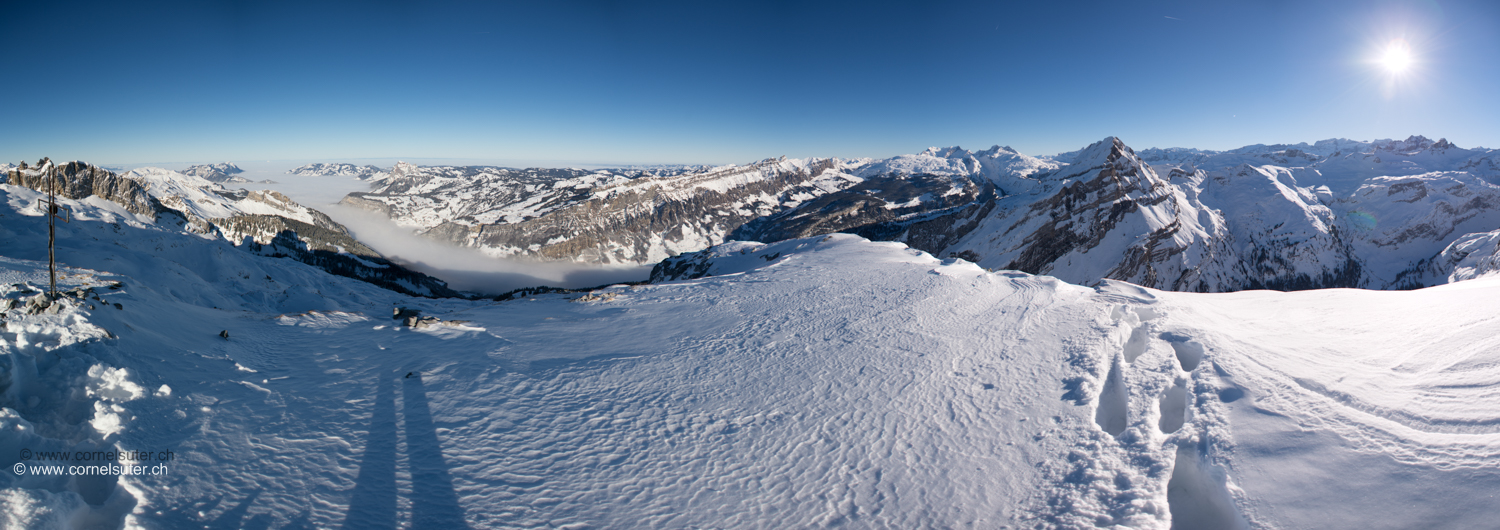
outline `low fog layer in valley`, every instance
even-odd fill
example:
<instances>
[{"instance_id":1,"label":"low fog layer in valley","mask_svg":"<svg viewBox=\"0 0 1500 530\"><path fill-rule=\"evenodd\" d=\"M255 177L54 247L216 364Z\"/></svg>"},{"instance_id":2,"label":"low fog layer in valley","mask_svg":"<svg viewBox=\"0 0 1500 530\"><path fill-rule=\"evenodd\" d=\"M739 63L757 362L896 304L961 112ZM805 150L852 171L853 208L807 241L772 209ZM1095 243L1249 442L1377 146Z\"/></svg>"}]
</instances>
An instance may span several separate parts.
<instances>
[{"instance_id":1,"label":"low fog layer in valley","mask_svg":"<svg viewBox=\"0 0 1500 530\"><path fill-rule=\"evenodd\" d=\"M236 174L253 182L228 185L253 190L276 190L303 205L320 211L349 228L356 238L392 260L445 281L454 289L493 295L525 287L545 286L579 288L646 280L651 266L596 266L567 262L551 263L491 256L477 250L446 244L415 234L412 229L401 227L384 216L339 205L338 201L350 192L368 190L368 183L346 176L308 176L290 175L285 172L310 161L285 162L235 162L245 173ZM361 161L388 168L395 160ZM182 170L178 165L166 165L167 169ZM268 179L275 183L260 183Z\"/></svg>"}]
</instances>

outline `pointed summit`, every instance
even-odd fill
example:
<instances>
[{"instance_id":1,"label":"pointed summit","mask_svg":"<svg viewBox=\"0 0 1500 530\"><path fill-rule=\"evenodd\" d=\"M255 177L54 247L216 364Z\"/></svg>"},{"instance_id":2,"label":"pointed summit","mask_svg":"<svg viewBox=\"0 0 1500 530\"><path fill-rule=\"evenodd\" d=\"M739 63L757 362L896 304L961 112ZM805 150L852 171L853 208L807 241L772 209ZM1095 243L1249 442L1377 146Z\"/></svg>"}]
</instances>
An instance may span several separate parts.
<instances>
[{"instance_id":1,"label":"pointed summit","mask_svg":"<svg viewBox=\"0 0 1500 530\"><path fill-rule=\"evenodd\" d=\"M1122 158L1128 158L1138 163L1140 163L1133 150L1124 144L1118 137L1109 136L1079 151L1073 160L1073 164L1088 167L1096 167L1112 163Z\"/></svg>"},{"instance_id":2,"label":"pointed summit","mask_svg":"<svg viewBox=\"0 0 1500 530\"><path fill-rule=\"evenodd\" d=\"M418 167L412 164L401 161L398 160L392 168L390 173L394 176L399 176L413 173L417 171Z\"/></svg>"},{"instance_id":3,"label":"pointed summit","mask_svg":"<svg viewBox=\"0 0 1500 530\"><path fill-rule=\"evenodd\" d=\"M1133 150L1116 137L1109 136L1078 151L1067 153L1071 161L1051 174L1040 178L1054 180L1059 180L1079 178L1091 179L1102 170L1106 174L1126 177L1138 176L1152 180L1158 180L1148 164L1142 161ZM1143 183L1146 188L1155 187L1156 183Z\"/></svg>"}]
</instances>

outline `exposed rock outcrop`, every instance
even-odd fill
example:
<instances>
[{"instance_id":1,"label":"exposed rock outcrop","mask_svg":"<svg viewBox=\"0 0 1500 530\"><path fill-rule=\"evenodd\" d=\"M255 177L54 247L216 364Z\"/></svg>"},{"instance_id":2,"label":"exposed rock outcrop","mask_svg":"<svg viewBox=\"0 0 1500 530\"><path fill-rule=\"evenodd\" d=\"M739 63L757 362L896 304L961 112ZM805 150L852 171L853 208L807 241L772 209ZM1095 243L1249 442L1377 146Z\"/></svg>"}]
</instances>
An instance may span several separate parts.
<instances>
[{"instance_id":1,"label":"exposed rock outcrop","mask_svg":"<svg viewBox=\"0 0 1500 530\"><path fill-rule=\"evenodd\" d=\"M274 191L231 190L197 177L156 169L148 171L137 170L123 176L80 162L70 162L51 171L44 169L50 161L44 159L36 168L19 167L8 174L8 183L44 192L50 182L59 197L77 200L97 196L120 204L133 213L149 216L158 224L180 227L189 232L223 238L242 249L266 256L291 258L338 275L361 280L396 291L419 296L442 297L460 296L442 281L393 263L353 237L347 229L321 212L299 205L286 196ZM278 212L273 214L249 212Z\"/></svg>"},{"instance_id":2,"label":"exposed rock outcrop","mask_svg":"<svg viewBox=\"0 0 1500 530\"><path fill-rule=\"evenodd\" d=\"M119 204L132 213L154 217L165 209L140 183L88 164L76 161L57 166L55 172L28 168L23 165L7 172L7 183L47 193L50 184L58 197L81 200L90 196L97 196ZM37 164L38 168L51 163L49 159L44 159Z\"/></svg>"}]
</instances>

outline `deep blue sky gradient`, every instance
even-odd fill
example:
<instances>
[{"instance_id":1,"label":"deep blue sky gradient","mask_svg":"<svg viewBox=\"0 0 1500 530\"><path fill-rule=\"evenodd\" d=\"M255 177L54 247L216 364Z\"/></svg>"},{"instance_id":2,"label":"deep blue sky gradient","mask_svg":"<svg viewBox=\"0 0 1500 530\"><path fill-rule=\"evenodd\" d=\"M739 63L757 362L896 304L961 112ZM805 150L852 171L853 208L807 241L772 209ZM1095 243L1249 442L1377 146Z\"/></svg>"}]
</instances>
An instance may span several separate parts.
<instances>
[{"instance_id":1,"label":"deep blue sky gradient","mask_svg":"<svg viewBox=\"0 0 1500 530\"><path fill-rule=\"evenodd\" d=\"M235 2L129 3L7 2L0 10L0 62L9 74L0 88L5 127L0 131L0 161L47 157L124 164L266 159L459 158L542 164L743 163L774 156L884 157L949 144L978 149L1001 143L1035 156L1073 150L1112 134L1136 148L1182 146L1216 149L1341 137L1365 140L1418 134L1446 137L1461 146L1500 147L1500 1L1309 2L1266 0L1250 2L673 2ZM1370 61L1394 37L1410 40L1420 62L1410 75L1394 80Z\"/></svg>"}]
</instances>

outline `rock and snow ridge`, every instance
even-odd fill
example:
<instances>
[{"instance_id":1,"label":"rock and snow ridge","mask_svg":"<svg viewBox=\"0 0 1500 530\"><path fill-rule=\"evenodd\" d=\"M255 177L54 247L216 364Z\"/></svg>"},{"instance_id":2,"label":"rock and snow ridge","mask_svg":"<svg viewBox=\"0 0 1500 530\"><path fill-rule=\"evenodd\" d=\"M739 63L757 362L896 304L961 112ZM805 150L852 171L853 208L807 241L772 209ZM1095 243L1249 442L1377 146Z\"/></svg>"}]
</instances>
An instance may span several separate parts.
<instances>
[{"instance_id":1,"label":"rock and snow ridge","mask_svg":"<svg viewBox=\"0 0 1500 530\"><path fill-rule=\"evenodd\" d=\"M375 210L432 237L504 255L604 263L648 263L729 240L773 241L839 232L902 242L940 256L960 256L987 267L1050 274L1082 285L1113 278L1169 290L1218 291L1336 287L1407 289L1451 281L1437 265L1445 248L1465 236L1500 229L1500 150L1459 148L1446 140L1417 137L1369 142L1337 139L1291 145L1257 145L1224 152L1177 148L1134 151L1116 137L1054 157L1029 157L1001 145L977 153L953 147L884 159L777 160L670 175L620 175L603 169L583 179L573 174L507 173L481 168L424 168L403 164L371 192L351 194L344 202Z\"/></svg>"},{"instance_id":2,"label":"rock and snow ridge","mask_svg":"<svg viewBox=\"0 0 1500 530\"><path fill-rule=\"evenodd\" d=\"M373 165L357 165L346 163L312 163L289 170L285 173L300 176L345 176L356 177L362 180L380 179L386 171Z\"/></svg>"},{"instance_id":3,"label":"rock and snow ridge","mask_svg":"<svg viewBox=\"0 0 1500 530\"><path fill-rule=\"evenodd\" d=\"M1456 281L1437 264L1453 241L1500 227L1500 172L1490 170L1500 153L1484 149L1461 149L1444 140L1412 139L1363 143L1337 139L1293 146L1252 146L1225 153L1183 149L1132 151L1115 138L1056 158L1069 164L968 207L855 231L861 235L904 242L938 255L964 257L988 267L1051 274L1076 283L1091 284L1107 277L1169 290L1230 291L1265 288L1291 290L1330 287L1405 289ZM1102 145L1117 145L1122 168L1097 161ZM1135 190L1157 189L1166 195L1143 195Z\"/></svg>"},{"instance_id":4,"label":"rock and snow ridge","mask_svg":"<svg viewBox=\"0 0 1500 530\"><path fill-rule=\"evenodd\" d=\"M0 523L7 527L406 527L431 528L812 527L1266 528L1479 527L1500 515L1488 497L1500 486L1500 406L1487 396L1500 376L1500 277L1410 292L1333 291L1206 294L1163 292L1115 281L1087 288L1014 271L991 272L960 259L938 259L903 245L838 234L766 244L733 242L665 262L655 284L604 288L588 296L538 293L504 302L411 298L292 261L237 251L223 241L164 229L96 196L72 202L76 219L59 230L62 300L44 308L34 302L46 280L46 224L29 189L6 184L0 194L0 458L7 471L27 451L174 451L169 475L64 479L30 473L0 475ZM1099 153L1139 205L1164 197L1147 174L1132 174L1129 152L1111 147ZM415 309L461 325L408 328L391 319L392 307Z\"/></svg>"},{"instance_id":5,"label":"rock and snow ridge","mask_svg":"<svg viewBox=\"0 0 1500 530\"><path fill-rule=\"evenodd\" d=\"M1047 184L1029 194L1013 194L993 200L992 212L978 222L960 215L928 220L888 239L902 240L935 254L964 256L985 266L1049 274L1085 285L1108 277L1169 290L1218 292L1257 289L1298 290L1325 287L1412 288L1452 281L1431 266L1447 246L1464 235L1500 228L1500 174L1463 171L1433 171L1426 168L1480 167L1497 153L1489 150L1460 150L1447 142L1415 137L1407 141L1366 144L1368 153L1347 141L1324 141L1312 146L1254 146L1229 154L1199 152L1169 160L1161 151L1139 156L1114 138L1068 155L1072 163L1038 179ZM1245 163L1245 156L1266 156L1281 160L1306 155L1313 163L1303 168ZM1115 145L1115 166L1098 161L1101 146ZM1377 176L1362 165L1380 158L1383 170L1398 176ZM933 232L945 235L935 244L928 242ZM1141 194L1135 190L1160 190L1161 195Z\"/></svg>"},{"instance_id":6,"label":"rock and snow ridge","mask_svg":"<svg viewBox=\"0 0 1500 530\"><path fill-rule=\"evenodd\" d=\"M691 173L666 170L511 169L486 167L421 167L400 163L368 193L351 193L343 203L384 213L398 224L415 228L436 239L481 249L493 254L610 264L654 262L673 254L704 248L723 239L732 230L751 220L860 181L858 177L833 170L833 161L770 159L747 166L727 166Z\"/></svg>"},{"instance_id":7,"label":"rock and snow ridge","mask_svg":"<svg viewBox=\"0 0 1500 530\"><path fill-rule=\"evenodd\" d=\"M244 171L240 168L229 162L215 164L191 166L181 172L182 174L200 177L211 182L222 184L241 183L251 182L249 180L235 175Z\"/></svg>"},{"instance_id":8,"label":"rock and snow ridge","mask_svg":"<svg viewBox=\"0 0 1500 530\"><path fill-rule=\"evenodd\" d=\"M1450 283L1494 275L1500 271L1500 230L1488 232L1468 234L1456 240L1443 250L1439 257L1432 262L1431 269L1425 272L1434 277L1447 279Z\"/></svg>"},{"instance_id":9,"label":"rock and snow ridge","mask_svg":"<svg viewBox=\"0 0 1500 530\"><path fill-rule=\"evenodd\" d=\"M289 257L341 275L352 277L410 294L433 296L458 296L441 281L397 265L353 238L347 229L319 211L301 205L276 191L232 190L204 178L159 168L139 168L120 175L80 162L71 162L53 169L51 160L44 159L34 167L23 166L7 174L8 184L41 193L54 186L58 196L71 204L96 198L115 203L136 216L135 221L156 225L166 230L179 230L210 238L223 239L243 249L276 257Z\"/></svg>"},{"instance_id":10,"label":"rock and snow ridge","mask_svg":"<svg viewBox=\"0 0 1500 530\"><path fill-rule=\"evenodd\" d=\"M998 146L976 153L954 148L883 160L769 159L743 166L732 165L703 169L687 167L653 170L517 170L482 167L419 167L402 163L376 182L371 192L351 193L343 202L382 213L433 238L482 249L492 254L599 263L654 263L665 257L722 242L750 221L776 215L833 193L848 192L824 202L859 202L869 213L864 217L886 221L974 200L995 186L1023 187L1032 182L1031 175L1058 165ZM798 235L808 227L774 228L777 233ZM843 223L817 223L842 228Z\"/></svg>"}]
</instances>

